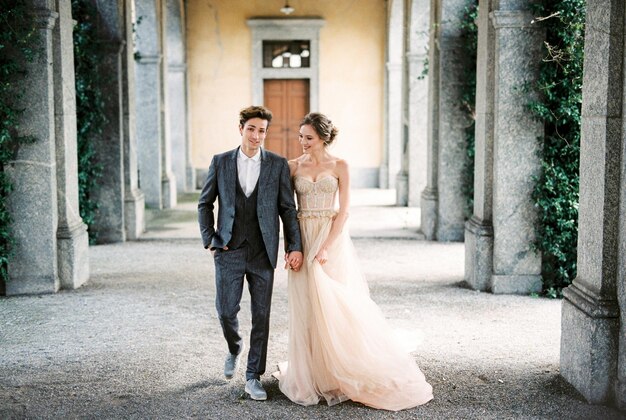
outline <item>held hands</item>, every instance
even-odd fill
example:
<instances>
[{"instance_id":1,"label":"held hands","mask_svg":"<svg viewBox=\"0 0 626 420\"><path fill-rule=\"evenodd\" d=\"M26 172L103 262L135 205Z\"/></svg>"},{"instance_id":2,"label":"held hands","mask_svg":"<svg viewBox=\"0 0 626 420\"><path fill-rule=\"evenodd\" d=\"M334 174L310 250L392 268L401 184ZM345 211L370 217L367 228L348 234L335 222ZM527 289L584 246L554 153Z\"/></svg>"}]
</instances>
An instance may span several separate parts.
<instances>
[{"instance_id":1,"label":"held hands","mask_svg":"<svg viewBox=\"0 0 626 420\"><path fill-rule=\"evenodd\" d=\"M285 254L285 269L290 269L294 271L299 271L302 265L303 261L303 254L299 251L293 251Z\"/></svg>"}]
</instances>

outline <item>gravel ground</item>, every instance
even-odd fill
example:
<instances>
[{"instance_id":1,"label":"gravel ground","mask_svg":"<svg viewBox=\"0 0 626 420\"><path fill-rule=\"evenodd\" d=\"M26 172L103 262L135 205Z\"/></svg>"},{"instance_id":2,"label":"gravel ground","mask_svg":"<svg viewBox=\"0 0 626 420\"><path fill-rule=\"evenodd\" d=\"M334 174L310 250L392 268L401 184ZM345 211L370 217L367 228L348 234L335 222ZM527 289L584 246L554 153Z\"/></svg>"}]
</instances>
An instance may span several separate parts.
<instances>
[{"instance_id":1,"label":"gravel ground","mask_svg":"<svg viewBox=\"0 0 626 420\"><path fill-rule=\"evenodd\" d=\"M418 331L423 339L414 357L433 386L435 399L424 406L396 413L371 409L350 401L331 408L323 404L304 408L292 403L280 393L276 380L270 376L277 363L287 358L287 302L286 273L280 269L276 273L267 372L263 379L270 400L262 403L243 398L244 369L231 381L224 380L222 372L226 347L215 315L213 263L196 238L177 237L176 233L194 223L193 210L173 212L169 229L167 220L159 220L162 229L143 241L91 247L91 280L82 288L53 295L0 298L0 418L126 418L297 419L364 418L431 419L468 418L490 419L521 418L613 419L626 418L612 408L590 405L559 376L560 302L539 298L494 295L476 292L462 286L464 245L456 243L437 243L414 239L379 238L362 234L354 241L374 298L394 326ZM249 295L245 292L240 319L245 337L249 332Z\"/></svg>"}]
</instances>

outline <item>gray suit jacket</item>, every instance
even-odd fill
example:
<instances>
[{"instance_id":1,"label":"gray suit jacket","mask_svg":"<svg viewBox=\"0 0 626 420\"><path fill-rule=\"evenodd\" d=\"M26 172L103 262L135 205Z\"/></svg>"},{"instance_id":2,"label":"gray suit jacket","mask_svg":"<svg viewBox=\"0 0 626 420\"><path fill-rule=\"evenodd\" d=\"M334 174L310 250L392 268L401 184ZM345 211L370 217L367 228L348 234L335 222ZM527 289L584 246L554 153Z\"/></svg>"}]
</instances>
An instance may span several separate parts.
<instances>
[{"instance_id":1,"label":"gray suit jacket","mask_svg":"<svg viewBox=\"0 0 626 420\"><path fill-rule=\"evenodd\" d=\"M260 228L268 257L274 268L276 267L279 241L279 215L283 223L285 252L302 251L301 239L288 164L286 159L261 148L261 165L258 183L257 214ZM210 166L208 176L200 196L198 207L198 217L204 248L222 248L227 245L231 238L235 213L237 173L237 160L239 148L214 156ZM214 205L216 198L218 202L217 228L215 228Z\"/></svg>"}]
</instances>

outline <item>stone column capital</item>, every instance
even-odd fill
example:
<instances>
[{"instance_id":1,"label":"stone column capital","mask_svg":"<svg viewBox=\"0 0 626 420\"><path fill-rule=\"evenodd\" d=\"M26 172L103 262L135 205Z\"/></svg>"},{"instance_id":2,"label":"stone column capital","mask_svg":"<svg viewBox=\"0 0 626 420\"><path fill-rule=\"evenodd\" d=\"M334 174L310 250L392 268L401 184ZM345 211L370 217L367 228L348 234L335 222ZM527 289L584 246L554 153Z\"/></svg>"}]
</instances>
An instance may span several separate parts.
<instances>
[{"instance_id":1,"label":"stone column capital","mask_svg":"<svg viewBox=\"0 0 626 420\"><path fill-rule=\"evenodd\" d=\"M490 17L495 29L508 28L521 28L533 26L537 28L540 24L534 20L533 14L527 10L497 10L490 13Z\"/></svg>"}]
</instances>

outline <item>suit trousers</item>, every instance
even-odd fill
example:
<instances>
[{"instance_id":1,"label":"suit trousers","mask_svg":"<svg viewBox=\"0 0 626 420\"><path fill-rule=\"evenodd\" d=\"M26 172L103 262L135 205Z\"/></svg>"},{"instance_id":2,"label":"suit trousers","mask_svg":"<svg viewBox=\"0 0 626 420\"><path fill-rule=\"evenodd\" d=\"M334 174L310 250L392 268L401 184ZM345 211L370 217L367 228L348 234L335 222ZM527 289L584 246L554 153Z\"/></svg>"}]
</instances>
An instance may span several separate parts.
<instances>
[{"instance_id":1,"label":"suit trousers","mask_svg":"<svg viewBox=\"0 0 626 420\"><path fill-rule=\"evenodd\" d=\"M274 269L270 263L266 250L261 246L253 246L246 240L241 246L235 249L224 250L217 248L214 255L216 274L216 307L221 326L231 354L237 354L241 352L243 343L239 330L238 314L242 297L244 276L248 283L248 287L251 298L251 311L252 325L246 373L246 379L258 379L265 372L270 318L271 301L273 286Z\"/></svg>"}]
</instances>

